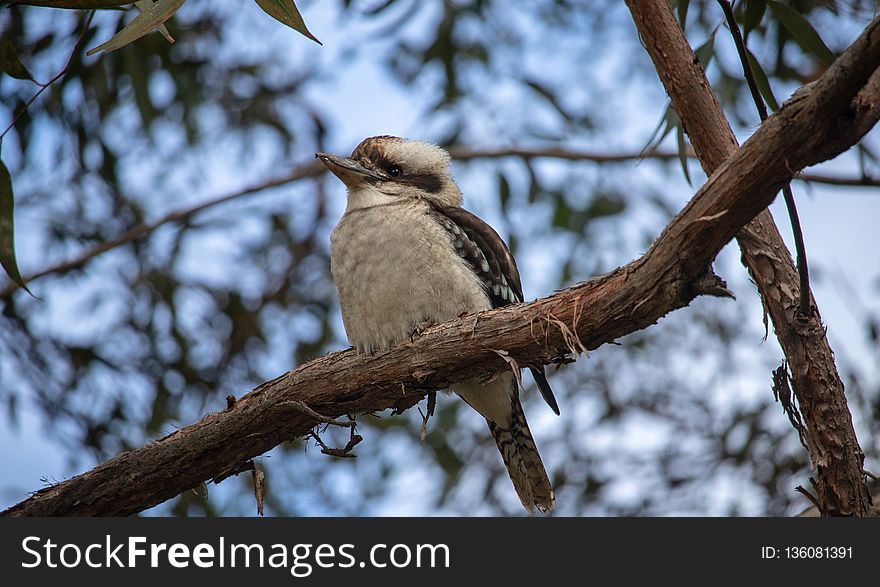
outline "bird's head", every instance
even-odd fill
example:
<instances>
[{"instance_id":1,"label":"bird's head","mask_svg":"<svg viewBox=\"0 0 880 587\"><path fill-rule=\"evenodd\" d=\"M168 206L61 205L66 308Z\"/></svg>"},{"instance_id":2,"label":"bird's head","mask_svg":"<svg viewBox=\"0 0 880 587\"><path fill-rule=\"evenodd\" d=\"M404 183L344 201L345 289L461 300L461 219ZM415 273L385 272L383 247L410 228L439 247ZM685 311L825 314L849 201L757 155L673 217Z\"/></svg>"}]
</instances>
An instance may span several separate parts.
<instances>
[{"instance_id":1,"label":"bird's head","mask_svg":"<svg viewBox=\"0 0 880 587\"><path fill-rule=\"evenodd\" d=\"M460 206L462 197L460 190L452 176L450 168L450 155L443 149L428 142L389 136L378 136L365 139L355 148L350 158L324 153L315 154L347 187L349 194L349 210L392 201L402 198L413 198L427 200L443 206Z\"/></svg>"}]
</instances>

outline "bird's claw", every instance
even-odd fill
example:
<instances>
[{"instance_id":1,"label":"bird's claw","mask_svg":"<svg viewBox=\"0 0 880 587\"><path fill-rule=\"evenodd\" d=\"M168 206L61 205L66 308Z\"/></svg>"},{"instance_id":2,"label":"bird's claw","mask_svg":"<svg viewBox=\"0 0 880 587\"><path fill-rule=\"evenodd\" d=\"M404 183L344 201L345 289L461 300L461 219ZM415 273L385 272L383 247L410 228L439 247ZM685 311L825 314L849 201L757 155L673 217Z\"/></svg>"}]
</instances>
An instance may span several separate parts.
<instances>
[{"instance_id":1,"label":"bird's claw","mask_svg":"<svg viewBox=\"0 0 880 587\"><path fill-rule=\"evenodd\" d=\"M424 320L413 328L410 338L412 343L416 337L421 335L425 330L435 323L428 320Z\"/></svg>"}]
</instances>

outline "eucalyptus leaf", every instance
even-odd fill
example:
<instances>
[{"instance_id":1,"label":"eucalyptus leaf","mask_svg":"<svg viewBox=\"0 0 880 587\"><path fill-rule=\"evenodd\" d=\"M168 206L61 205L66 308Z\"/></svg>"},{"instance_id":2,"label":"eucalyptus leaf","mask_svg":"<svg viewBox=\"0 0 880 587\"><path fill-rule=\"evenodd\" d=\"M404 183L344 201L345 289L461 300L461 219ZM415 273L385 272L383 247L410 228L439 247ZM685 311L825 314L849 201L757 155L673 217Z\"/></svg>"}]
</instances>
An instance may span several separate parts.
<instances>
[{"instance_id":1,"label":"eucalyptus leaf","mask_svg":"<svg viewBox=\"0 0 880 587\"><path fill-rule=\"evenodd\" d=\"M19 271L16 261L14 243L14 202L12 180L11 176L5 164L0 159L0 264L12 280L30 294L33 295L27 287Z\"/></svg>"},{"instance_id":2,"label":"eucalyptus leaf","mask_svg":"<svg viewBox=\"0 0 880 587\"><path fill-rule=\"evenodd\" d=\"M498 187L499 199L503 210L506 210L511 193L511 187L509 182L503 173L498 173Z\"/></svg>"},{"instance_id":3,"label":"eucalyptus leaf","mask_svg":"<svg viewBox=\"0 0 880 587\"><path fill-rule=\"evenodd\" d=\"M2 70L13 78L33 81L34 79L18 56L12 43L7 40L4 44L3 48L2 63Z\"/></svg>"},{"instance_id":4,"label":"eucalyptus leaf","mask_svg":"<svg viewBox=\"0 0 880 587\"><path fill-rule=\"evenodd\" d=\"M532 79L523 78L523 82L533 90L561 115L565 120L570 120L574 117L567 111L554 91L544 84Z\"/></svg>"},{"instance_id":5,"label":"eucalyptus leaf","mask_svg":"<svg viewBox=\"0 0 880 587\"><path fill-rule=\"evenodd\" d=\"M302 17L293 0L255 0L261 9L269 15L280 22L299 32L320 45L322 44L308 29Z\"/></svg>"},{"instance_id":6,"label":"eucalyptus leaf","mask_svg":"<svg viewBox=\"0 0 880 587\"><path fill-rule=\"evenodd\" d=\"M125 27L108 41L87 51L88 56L100 51L112 51L125 46L153 31L164 27L164 23L180 9L185 0L158 0L157 2L148 4L149 0L145 0L137 3L142 12ZM163 33L168 39L167 29Z\"/></svg>"},{"instance_id":7,"label":"eucalyptus leaf","mask_svg":"<svg viewBox=\"0 0 880 587\"><path fill-rule=\"evenodd\" d=\"M824 42L808 20L790 6L777 0L771 0L768 4L775 17L805 51L817 57L825 63L830 65L837 57Z\"/></svg>"},{"instance_id":8,"label":"eucalyptus leaf","mask_svg":"<svg viewBox=\"0 0 880 587\"><path fill-rule=\"evenodd\" d=\"M685 28L687 19L687 15L690 2L689 0L679 0L677 3L677 8L679 23L683 30Z\"/></svg>"},{"instance_id":9,"label":"eucalyptus leaf","mask_svg":"<svg viewBox=\"0 0 880 587\"><path fill-rule=\"evenodd\" d=\"M767 0L746 0L745 5L745 13L743 21L744 34L747 36L749 32L759 26L767 7Z\"/></svg>"},{"instance_id":10,"label":"eucalyptus leaf","mask_svg":"<svg viewBox=\"0 0 880 587\"><path fill-rule=\"evenodd\" d=\"M774 95L767 76L760 64L753 54L747 48L747 54L749 63L754 79L763 98L770 110L775 112L779 109L779 105Z\"/></svg>"},{"instance_id":11,"label":"eucalyptus leaf","mask_svg":"<svg viewBox=\"0 0 880 587\"><path fill-rule=\"evenodd\" d=\"M693 186L688 167L688 147L683 124L679 123L676 128L677 148L679 160L685 177L689 185Z\"/></svg>"},{"instance_id":12,"label":"eucalyptus leaf","mask_svg":"<svg viewBox=\"0 0 880 587\"><path fill-rule=\"evenodd\" d=\"M681 121L677 113L670 102L648 141L641 151L642 155L657 148L673 129L681 125Z\"/></svg>"},{"instance_id":13,"label":"eucalyptus leaf","mask_svg":"<svg viewBox=\"0 0 880 587\"><path fill-rule=\"evenodd\" d=\"M707 69L714 55L714 48L716 35L718 28L716 27L708 37L706 41L695 50L695 54L697 57L704 70Z\"/></svg>"},{"instance_id":14,"label":"eucalyptus leaf","mask_svg":"<svg viewBox=\"0 0 880 587\"><path fill-rule=\"evenodd\" d=\"M157 29L164 38L170 43L174 43L175 41L166 27L163 22ZM139 0L134 3L142 12L149 9L153 5L153 0Z\"/></svg>"}]
</instances>

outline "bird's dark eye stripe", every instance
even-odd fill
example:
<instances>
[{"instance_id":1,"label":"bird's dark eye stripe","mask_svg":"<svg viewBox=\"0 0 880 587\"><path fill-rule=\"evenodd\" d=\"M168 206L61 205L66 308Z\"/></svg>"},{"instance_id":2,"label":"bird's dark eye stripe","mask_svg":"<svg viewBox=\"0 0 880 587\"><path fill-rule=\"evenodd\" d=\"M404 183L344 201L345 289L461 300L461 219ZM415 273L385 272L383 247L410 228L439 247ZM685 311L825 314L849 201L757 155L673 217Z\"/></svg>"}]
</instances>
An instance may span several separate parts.
<instances>
[{"instance_id":1,"label":"bird's dark eye stripe","mask_svg":"<svg viewBox=\"0 0 880 587\"><path fill-rule=\"evenodd\" d=\"M442 187L442 180L439 175L432 173L426 173L422 174L412 175L405 180L414 186L419 188L424 191L430 193L435 194L440 192Z\"/></svg>"}]
</instances>

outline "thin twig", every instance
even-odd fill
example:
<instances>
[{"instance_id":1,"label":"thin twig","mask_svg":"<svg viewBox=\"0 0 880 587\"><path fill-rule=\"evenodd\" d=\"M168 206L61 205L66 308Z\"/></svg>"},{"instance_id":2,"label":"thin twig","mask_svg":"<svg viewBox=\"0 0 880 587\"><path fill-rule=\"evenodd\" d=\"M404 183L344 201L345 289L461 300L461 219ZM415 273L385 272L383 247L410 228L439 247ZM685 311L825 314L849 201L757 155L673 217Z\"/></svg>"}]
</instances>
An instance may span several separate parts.
<instances>
[{"instance_id":1,"label":"thin twig","mask_svg":"<svg viewBox=\"0 0 880 587\"><path fill-rule=\"evenodd\" d=\"M185 208L173 211L151 222L134 226L115 239L101 243L70 260L53 265L26 277L24 282L30 282L40 277L54 273L62 273L79 268L96 256L147 235L164 224L179 221L185 221L194 215L207 209L238 198L318 174L324 169L319 162L300 165L287 175L270 180ZM18 284L11 283L0 291L0 299L5 299L19 288Z\"/></svg>"},{"instance_id":2,"label":"thin twig","mask_svg":"<svg viewBox=\"0 0 880 587\"><path fill-rule=\"evenodd\" d=\"M96 11L93 9L89 13L85 20L84 26L64 67L60 72L44 84L34 81L42 87L17 111L12 120L6 128L0 135L0 145L2 145L2 141L6 134L12 129L19 119L35 100L50 86L66 74L73 60L80 48Z\"/></svg>"},{"instance_id":3,"label":"thin twig","mask_svg":"<svg viewBox=\"0 0 880 587\"><path fill-rule=\"evenodd\" d=\"M644 152L603 153L558 147L536 148L525 148L517 147L488 149L453 147L448 150L453 159L457 161L468 161L482 159L495 159L512 157L527 160L543 158L576 161L586 161L598 164L612 164L646 160L659 161L678 161L680 157L678 152L656 150ZM868 176L854 177L841 177L810 173L799 173L795 179L801 181L839 186L860 187L880 187L880 179ZM691 159L699 159L689 147L686 156Z\"/></svg>"},{"instance_id":4,"label":"thin twig","mask_svg":"<svg viewBox=\"0 0 880 587\"><path fill-rule=\"evenodd\" d=\"M355 433L354 429L352 427L349 440L345 447L341 448L333 448L324 443L318 434L314 430L309 433L309 436L312 437L321 448L321 453L338 458L355 458L358 456L352 453L353 448L363 440L363 437Z\"/></svg>"},{"instance_id":5,"label":"thin twig","mask_svg":"<svg viewBox=\"0 0 880 587\"><path fill-rule=\"evenodd\" d=\"M782 190L792 229L796 252L796 260L800 281L799 304L799 312L801 316L808 316L811 310L809 278L809 272L803 236L798 214L790 184L786 184ZM767 119L768 115L765 103L760 93L749 62L745 42L735 18L731 2L727 0L717 0L724 13L740 59L746 81L762 122Z\"/></svg>"},{"instance_id":6,"label":"thin twig","mask_svg":"<svg viewBox=\"0 0 880 587\"><path fill-rule=\"evenodd\" d=\"M819 512L822 512L822 509L816 496L815 496L802 486L796 486L795 490L800 493L807 497L810 502L816 507Z\"/></svg>"},{"instance_id":7,"label":"thin twig","mask_svg":"<svg viewBox=\"0 0 880 587\"><path fill-rule=\"evenodd\" d=\"M513 157L524 159L543 158L561 159L575 161L588 161L599 164L614 163L620 163L643 160L677 161L680 157L677 152L652 150L643 152L606 153L580 150L562 147L540 147L534 148L522 147L490 148L486 149L478 148L450 147L449 152L453 159L459 161L467 161L477 159L491 159ZM696 157L691 151L687 156Z\"/></svg>"}]
</instances>

